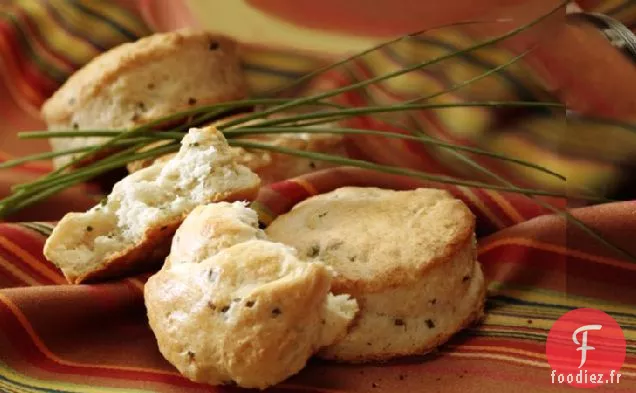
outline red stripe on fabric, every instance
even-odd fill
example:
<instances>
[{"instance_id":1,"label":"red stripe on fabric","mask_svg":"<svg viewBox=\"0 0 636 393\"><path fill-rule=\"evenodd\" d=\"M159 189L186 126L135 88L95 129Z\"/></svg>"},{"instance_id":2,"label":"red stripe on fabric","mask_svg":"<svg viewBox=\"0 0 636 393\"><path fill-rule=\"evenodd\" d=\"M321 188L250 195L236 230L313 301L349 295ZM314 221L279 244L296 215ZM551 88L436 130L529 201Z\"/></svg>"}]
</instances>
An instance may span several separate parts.
<instances>
[{"instance_id":1,"label":"red stripe on fabric","mask_svg":"<svg viewBox=\"0 0 636 393\"><path fill-rule=\"evenodd\" d=\"M30 284L22 280L17 277L10 271L4 267L2 263L0 263L0 289L19 287L30 286ZM0 327L2 321L0 319Z\"/></svg>"},{"instance_id":2,"label":"red stripe on fabric","mask_svg":"<svg viewBox=\"0 0 636 393\"><path fill-rule=\"evenodd\" d=\"M57 271L57 269L54 265L47 261L43 253L43 248L46 240L44 236L30 229L21 227L22 229L14 227L15 224L0 224L0 235L4 235L31 255L46 265L52 270ZM27 230L31 233L26 233Z\"/></svg>"},{"instance_id":3,"label":"red stripe on fabric","mask_svg":"<svg viewBox=\"0 0 636 393\"><path fill-rule=\"evenodd\" d=\"M43 249L46 241L46 237L40 233L30 228L26 227L18 226L20 224L0 224L0 235L4 235L8 239L12 241L22 249L45 266L51 271L58 272L58 268L52 263L47 260L43 253Z\"/></svg>"},{"instance_id":4,"label":"red stripe on fabric","mask_svg":"<svg viewBox=\"0 0 636 393\"><path fill-rule=\"evenodd\" d=\"M99 377L107 379L160 382L183 387L191 387L199 385L176 374L172 374L116 369L94 365L79 366L62 364L48 357L38 348L7 305L0 300L0 334L4 334L14 346L15 351L14 355L33 366L51 373L84 376Z\"/></svg>"},{"instance_id":5,"label":"red stripe on fabric","mask_svg":"<svg viewBox=\"0 0 636 393\"><path fill-rule=\"evenodd\" d=\"M48 278L32 267L22 261L22 259L17 256L10 251L5 248L0 244L0 255L7 263L11 264L14 268L19 270L23 273L28 276L39 284L54 284L55 282ZM24 285L31 286L32 284L28 283L24 283Z\"/></svg>"},{"instance_id":6,"label":"red stripe on fabric","mask_svg":"<svg viewBox=\"0 0 636 393\"><path fill-rule=\"evenodd\" d=\"M36 23L31 18L30 14L24 9L16 9L16 14L19 14L21 20L27 28L31 39L38 44L37 45L38 52L46 53L47 56L52 58L62 66L66 68L65 72L73 72L75 68L74 64L61 55L51 50L42 39L42 35ZM68 32L62 25L55 23L57 28ZM46 12L50 15L50 10L48 5L44 4L44 8L46 8Z\"/></svg>"},{"instance_id":7,"label":"red stripe on fabric","mask_svg":"<svg viewBox=\"0 0 636 393\"><path fill-rule=\"evenodd\" d=\"M500 205L486 192L482 189L474 188L472 191L497 218L501 221L504 226L504 228L516 224L516 223Z\"/></svg>"},{"instance_id":8,"label":"red stripe on fabric","mask_svg":"<svg viewBox=\"0 0 636 393\"><path fill-rule=\"evenodd\" d=\"M4 56L5 64L12 69L14 76L13 83L16 85L29 86L29 88L36 96L31 98L33 104L39 105L58 87L57 83L43 76L30 60L24 56L17 46L18 41L15 37L14 31L6 24L0 23L0 32L6 36L6 49L9 56Z\"/></svg>"},{"instance_id":9,"label":"red stripe on fabric","mask_svg":"<svg viewBox=\"0 0 636 393\"><path fill-rule=\"evenodd\" d=\"M479 259L483 266L486 273L495 272L505 265L525 265L532 269L539 269L548 272L557 273L556 268L562 265L561 272L568 281L567 293L591 296L587 291L594 291L594 297L610 300L631 303L636 299L636 288L633 284L636 280L636 272L608 264L604 264L575 256L562 254L521 245L511 244L505 244L479 254ZM579 283L588 282L587 286L577 285L575 281Z\"/></svg>"},{"instance_id":10,"label":"red stripe on fabric","mask_svg":"<svg viewBox=\"0 0 636 393\"><path fill-rule=\"evenodd\" d=\"M57 267L46 259L43 253L44 239L39 239L36 237L43 237L43 236L25 228L24 231L29 231L34 235L30 235L15 227L10 224L0 224L0 235L4 235L8 240L13 242L25 252L38 260L43 270L47 270L52 273L61 278L62 275ZM38 275L44 278L45 281L55 284L56 282L42 273L38 272ZM21 261L20 257L11 253L15 261ZM25 263L20 264L27 266L29 265ZM8 252L11 251L4 249ZM43 280L37 280L41 282Z\"/></svg>"},{"instance_id":11,"label":"red stripe on fabric","mask_svg":"<svg viewBox=\"0 0 636 393\"><path fill-rule=\"evenodd\" d=\"M551 213L549 210L541 206L536 202L528 197L520 195L507 195L506 197L519 213L521 215L527 220L543 215ZM560 208L564 208L567 203L565 198L561 204ZM554 201L552 200L547 203L555 205ZM538 199L544 199L539 197Z\"/></svg>"},{"instance_id":12,"label":"red stripe on fabric","mask_svg":"<svg viewBox=\"0 0 636 393\"><path fill-rule=\"evenodd\" d=\"M492 347L492 352L501 353L510 353L510 350L522 352L522 351L539 354L541 358L547 361L545 357L545 342L534 341L529 339L522 340L517 338L486 337L480 336L469 337L467 340L461 338L465 333L459 333L458 338L451 339L447 345L451 351L464 351L462 352L476 351L483 352L482 346ZM530 329L519 329L515 326L515 331L523 331L536 332L540 334L546 334L546 330ZM530 359L541 360L536 357L520 354L519 355ZM454 343L461 340L461 344ZM519 318L526 320L527 318ZM476 347L481 349L474 349Z\"/></svg>"},{"instance_id":13,"label":"red stripe on fabric","mask_svg":"<svg viewBox=\"0 0 636 393\"><path fill-rule=\"evenodd\" d=\"M297 203L306 199L312 195L303 187L299 184L292 181L282 181L284 182L273 183L269 188L278 194L278 197L281 197L293 203Z\"/></svg>"}]
</instances>

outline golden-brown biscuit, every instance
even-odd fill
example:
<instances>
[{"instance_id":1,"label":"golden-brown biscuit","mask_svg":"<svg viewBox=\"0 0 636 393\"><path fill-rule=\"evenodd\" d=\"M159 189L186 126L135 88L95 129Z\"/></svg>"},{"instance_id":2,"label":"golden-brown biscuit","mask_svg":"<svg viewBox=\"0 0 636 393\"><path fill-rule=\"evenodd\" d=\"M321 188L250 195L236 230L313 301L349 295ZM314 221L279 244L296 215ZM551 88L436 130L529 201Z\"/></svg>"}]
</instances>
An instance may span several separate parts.
<instances>
[{"instance_id":1,"label":"golden-brown biscuit","mask_svg":"<svg viewBox=\"0 0 636 393\"><path fill-rule=\"evenodd\" d=\"M320 356L341 361L359 362L389 359L398 356L425 353L442 344L452 335L482 316L485 291L484 277L476 257L474 234L475 218L463 203L444 191L433 189L406 191L345 187L326 194L315 196L296 205L290 212L275 219L265 231L269 238L295 247L301 255L322 261L337 272L332 284L333 294L351 294L358 302L361 312L346 337L321 351Z\"/></svg>"},{"instance_id":2,"label":"golden-brown biscuit","mask_svg":"<svg viewBox=\"0 0 636 393\"><path fill-rule=\"evenodd\" d=\"M241 203L220 203L208 204L195 210L186 218L173 241L169 262L145 285L145 299L149 321L162 355L185 376L194 381L217 385L230 383L249 388L264 388L278 383L302 369L309 358L323 346L328 345L343 337L357 310L357 303L346 295L334 296L329 292L332 273L323 263L302 261L293 248L266 240L257 226L256 213Z\"/></svg>"},{"instance_id":3,"label":"golden-brown biscuit","mask_svg":"<svg viewBox=\"0 0 636 393\"><path fill-rule=\"evenodd\" d=\"M128 176L116 184L108 198L85 213L69 213L59 222L46 242L44 249L45 256L59 267L70 282L77 283L92 279L116 276L129 271L137 271L167 255L170 238L188 213L199 205L224 200L249 200L256 195L259 185L259 178L247 168L236 163L236 156L230 149L222 134L212 127L202 129L192 128L183 139L179 152L171 160L153 165Z\"/></svg>"},{"instance_id":4,"label":"golden-brown biscuit","mask_svg":"<svg viewBox=\"0 0 636 393\"><path fill-rule=\"evenodd\" d=\"M246 84L237 53L237 45L231 39L203 31L182 30L165 33L158 33L131 43L122 44L98 56L71 76L66 82L43 106L42 114L50 130L115 129L129 129L171 114L199 106L241 99L247 95ZM93 145L103 142L103 138L89 137L51 139L53 150L57 151ZM58 167L71 161L70 155L55 158L55 165Z\"/></svg>"}]
</instances>

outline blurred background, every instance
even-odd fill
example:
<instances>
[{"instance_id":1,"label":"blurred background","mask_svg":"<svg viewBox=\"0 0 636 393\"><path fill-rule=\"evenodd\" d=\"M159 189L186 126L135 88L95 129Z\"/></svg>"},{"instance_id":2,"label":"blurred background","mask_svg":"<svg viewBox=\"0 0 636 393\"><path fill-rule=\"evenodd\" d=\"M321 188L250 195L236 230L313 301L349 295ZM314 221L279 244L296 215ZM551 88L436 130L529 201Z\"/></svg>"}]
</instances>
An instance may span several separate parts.
<instances>
[{"instance_id":1,"label":"blurred background","mask_svg":"<svg viewBox=\"0 0 636 393\"><path fill-rule=\"evenodd\" d=\"M297 95L332 88L379 75L457 51L531 21L560 4L553 0L506 0L427 2L412 0L322 0L245 0L223 1L191 0L0 0L0 120L0 159L5 160L50 149L46 140L18 141L17 131L46 129L38 112L43 102L76 70L107 49L155 32L187 27L202 28L228 35L242 42L242 59L253 96L259 96L327 63L399 35L428 30L367 55L292 91ZM636 29L636 2L625 0L574 2L541 23L496 45L457 55L421 70L378 83L356 93L336 98L351 106L387 104L437 94L508 62L520 53L530 50L523 59L490 76L429 100L434 103L457 103L473 101L515 101L562 102L569 111L559 108L497 108L467 107L439 110L415 111L394 115L394 120L448 142L482 148L543 165L567 177L566 184L537 171L496 160L473 157L480 164L520 186L589 191L617 199L634 199L634 160L636 152L636 68L631 57L592 20L574 16L581 11L608 15L629 29ZM373 161L482 181L483 174L444 151L376 137L348 138L348 153ZM49 162L38 162L0 172L0 195L7 195L10 186L47 172L51 168ZM80 209L95 202L83 189L74 189L50 200L48 204L66 204L66 210ZM358 127L392 130L392 125L359 117L347 124ZM42 210L33 208L15 219L42 218ZM479 22L459 26L441 27L457 21Z\"/></svg>"}]
</instances>

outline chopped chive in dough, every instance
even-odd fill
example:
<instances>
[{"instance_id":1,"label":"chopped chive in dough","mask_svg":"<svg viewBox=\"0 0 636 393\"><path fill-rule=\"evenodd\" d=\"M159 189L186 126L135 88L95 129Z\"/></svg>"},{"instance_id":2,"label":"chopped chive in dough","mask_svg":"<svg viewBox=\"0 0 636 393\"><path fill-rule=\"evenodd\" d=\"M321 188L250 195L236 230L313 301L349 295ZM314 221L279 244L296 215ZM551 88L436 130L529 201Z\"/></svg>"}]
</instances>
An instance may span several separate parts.
<instances>
[{"instance_id":1,"label":"chopped chive in dough","mask_svg":"<svg viewBox=\"0 0 636 393\"><path fill-rule=\"evenodd\" d=\"M312 245L308 251L307 254L308 257L316 257L319 255L320 251L320 249L318 245Z\"/></svg>"},{"instance_id":2,"label":"chopped chive in dough","mask_svg":"<svg viewBox=\"0 0 636 393\"><path fill-rule=\"evenodd\" d=\"M434 321L431 319L427 319L425 322L427 326L427 327L431 329L435 327Z\"/></svg>"}]
</instances>

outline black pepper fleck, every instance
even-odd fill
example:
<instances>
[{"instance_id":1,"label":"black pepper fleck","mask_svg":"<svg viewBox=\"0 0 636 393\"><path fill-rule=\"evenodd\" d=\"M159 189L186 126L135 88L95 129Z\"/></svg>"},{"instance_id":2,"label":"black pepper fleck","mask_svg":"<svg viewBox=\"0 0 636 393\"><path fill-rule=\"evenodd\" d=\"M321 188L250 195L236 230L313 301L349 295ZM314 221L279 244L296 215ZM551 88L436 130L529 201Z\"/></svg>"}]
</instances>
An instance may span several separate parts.
<instances>
[{"instance_id":1,"label":"black pepper fleck","mask_svg":"<svg viewBox=\"0 0 636 393\"><path fill-rule=\"evenodd\" d=\"M324 213L321 213L317 216L320 218L322 218L327 215L327 212L322 212Z\"/></svg>"},{"instance_id":2,"label":"black pepper fleck","mask_svg":"<svg viewBox=\"0 0 636 393\"><path fill-rule=\"evenodd\" d=\"M155 88L155 84L153 83L149 83L147 86L147 87L149 90L153 90Z\"/></svg>"},{"instance_id":3,"label":"black pepper fleck","mask_svg":"<svg viewBox=\"0 0 636 393\"><path fill-rule=\"evenodd\" d=\"M348 258L350 259L349 260L352 262L354 262L356 260L356 256L352 256Z\"/></svg>"},{"instance_id":4,"label":"black pepper fleck","mask_svg":"<svg viewBox=\"0 0 636 393\"><path fill-rule=\"evenodd\" d=\"M188 104L191 105L195 105L197 101L196 99L191 97L191 98L188 99Z\"/></svg>"},{"instance_id":5,"label":"black pepper fleck","mask_svg":"<svg viewBox=\"0 0 636 393\"><path fill-rule=\"evenodd\" d=\"M379 386L375 383L372 383L372 388L376 388Z\"/></svg>"},{"instance_id":6,"label":"black pepper fleck","mask_svg":"<svg viewBox=\"0 0 636 393\"><path fill-rule=\"evenodd\" d=\"M403 381L401 380L404 380L406 378L405 375L400 375L398 376L399 380Z\"/></svg>"},{"instance_id":7,"label":"black pepper fleck","mask_svg":"<svg viewBox=\"0 0 636 393\"><path fill-rule=\"evenodd\" d=\"M168 227L167 226L163 226L159 229L162 231L166 230Z\"/></svg>"},{"instance_id":8,"label":"black pepper fleck","mask_svg":"<svg viewBox=\"0 0 636 393\"><path fill-rule=\"evenodd\" d=\"M316 164L312 161L309 162L309 166L311 169L315 169L316 168Z\"/></svg>"},{"instance_id":9,"label":"black pepper fleck","mask_svg":"<svg viewBox=\"0 0 636 393\"><path fill-rule=\"evenodd\" d=\"M211 41L208 48L212 51L217 50L219 47L219 43L216 41Z\"/></svg>"},{"instance_id":10,"label":"black pepper fleck","mask_svg":"<svg viewBox=\"0 0 636 393\"><path fill-rule=\"evenodd\" d=\"M430 300L430 304L433 305L435 305L437 301L437 300L438 299L434 298Z\"/></svg>"},{"instance_id":11,"label":"black pepper fleck","mask_svg":"<svg viewBox=\"0 0 636 393\"><path fill-rule=\"evenodd\" d=\"M532 324L534 322L530 319L528 319L527 322L528 324Z\"/></svg>"},{"instance_id":12,"label":"black pepper fleck","mask_svg":"<svg viewBox=\"0 0 636 393\"><path fill-rule=\"evenodd\" d=\"M208 302L208 306L211 310L216 311L217 308L216 305L211 302Z\"/></svg>"},{"instance_id":13,"label":"black pepper fleck","mask_svg":"<svg viewBox=\"0 0 636 393\"><path fill-rule=\"evenodd\" d=\"M395 319L394 321L394 325L397 326L404 326L405 324L403 320L401 319Z\"/></svg>"},{"instance_id":14,"label":"black pepper fleck","mask_svg":"<svg viewBox=\"0 0 636 393\"><path fill-rule=\"evenodd\" d=\"M425 322L427 326L427 327L431 329L435 327L434 321L431 319L427 319Z\"/></svg>"},{"instance_id":15,"label":"black pepper fleck","mask_svg":"<svg viewBox=\"0 0 636 393\"><path fill-rule=\"evenodd\" d=\"M76 130L79 129L79 124L77 123L73 123L72 126L72 128Z\"/></svg>"},{"instance_id":16,"label":"black pepper fleck","mask_svg":"<svg viewBox=\"0 0 636 393\"><path fill-rule=\"evenodd\" d=\"M441 381L441 378L439 377L435 379L437 380L435 381Z\"/></svg>"},{"instance_id":17,"label":"black pepper fleck","mask_svg":"<svg viewBox=\"0 0 636 393\"><path fill-rule=\"evenodd\" d=\"M367 342L367 345L370 346L373 344L371 342Z\"/></svg>"},{"instance_id":18,"label":"black pepper fleck","mask_svg":"<svg viewBox=\"0 0 636 393\"><path fill-rule=\"evenodd\" d=\"M264 223L259 221L258 227L260 228L258 229L264 229L268 226Z\"/></svg>"},{"instance_id":19,"label":"black pepper fleck","mask_svg":"<svg viewBox=\"0 0 636 393\"><path fill-rule=\"evenodd\" d=\"M460 379L463 378L463 375L460 374L459 377Z\"/></svg>"},{"instance_id":20,"label":"black pepper fleck","mask_svg":"<svg viewBox=\"0 0 636 393\"><path fill-rule=\"evenodd\" d=\"M188 360L191 362L195 360L195 353L191 351L188 351L187 354Z\"/></svg>"},{"instance_id":21,"label":"black pepper fleck","mask_svg":"<svg viewBox=\"0 0 636 393\"><path fill-rule=\"evenodd\" d=\"M86 230L89 232L93 231L93 227L92 226L88 226L87 225Z\"/></svg>"},{"instance_id":22,"label":"black pepper fleck","mask_svg":"<svg viewBox=\"0 0 636 393\"><path fill-rule=\"evenodd\" d=\"M316 257L319 255L320 251L320 249L318 245L314 245L310 247L310 248L307 252L307 256L310 257Z\"/></svg>"},{"instance_id":23,"label":"black pepper fleck","mask_svg":"<svg viewBox=\"0 0 636 393\"><path fill-rule=\"evenodd\" d=\"M279 316L279 315L283 313L282 312L279 308L274 308L272 311L272 317L275 318Z\"/></svg>"},{"instance_id":24,"label":"black pepper fleck","mask_svg":"<svg viewBox=\"0 0 636 393\"><path fill-rule=\"evenodd\" d=\"M255 302L250 300L251 301L247 301L245 305L246 305L246 307L250 308L254 306Z\"/></svg>"},{"instance_id":25,"label":"black pepper fleck","mask_svg":"<svg viewBox=\"0 0 636 393\"><path fill-rule=\"evenodd\" d=\"M223 309L222 307L220 311L223 313L224 313L228 311L230 307L226 305L225 307L224 305Z\"/></svg>"},{"instance_id":26,"label":"black pepper fleck","mask_svg":"<svg viewBox=\"0 0 636 393\"><path fill-rule=\"evenodd\" d=\"M137 104L137 108L143 112L147 111L146 110L145 104L142 102L138 102Z\"/></svg>"},{"instance_id":27,"label":"black pepper fleck","mask_svg":"<svg viewBox=\"0 0 636 393\"><path fill-rule=\"evenodd\" d=\"M462 282L465 282L469 280L470 278L470 277L468 274L466 277L465 275L462 279Z\"/></svg>"}]
</instances>

